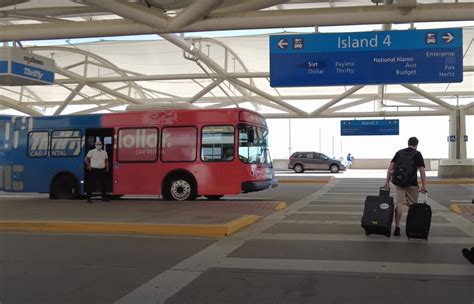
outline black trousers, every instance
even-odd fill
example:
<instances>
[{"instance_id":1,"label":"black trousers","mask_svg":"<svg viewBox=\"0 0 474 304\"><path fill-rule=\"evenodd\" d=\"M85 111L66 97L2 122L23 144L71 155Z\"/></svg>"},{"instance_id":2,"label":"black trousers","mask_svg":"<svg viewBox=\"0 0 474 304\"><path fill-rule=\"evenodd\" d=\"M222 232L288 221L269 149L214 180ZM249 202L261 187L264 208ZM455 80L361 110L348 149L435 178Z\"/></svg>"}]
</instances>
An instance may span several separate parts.
<instances>
[{"instance_id":1,"label":"black trousers","mask_svg":"<svg viewBox=\"0 0 474 304\"><path fill-rule=\"evenodd\" d=\"M92 192L95 190L99 190L100 188L101 194L103 199L106 198L106 169L100 169L92 168L89 172L87 186L87 197L89 200L92 196Z\"/></svg>"}]
</instances>

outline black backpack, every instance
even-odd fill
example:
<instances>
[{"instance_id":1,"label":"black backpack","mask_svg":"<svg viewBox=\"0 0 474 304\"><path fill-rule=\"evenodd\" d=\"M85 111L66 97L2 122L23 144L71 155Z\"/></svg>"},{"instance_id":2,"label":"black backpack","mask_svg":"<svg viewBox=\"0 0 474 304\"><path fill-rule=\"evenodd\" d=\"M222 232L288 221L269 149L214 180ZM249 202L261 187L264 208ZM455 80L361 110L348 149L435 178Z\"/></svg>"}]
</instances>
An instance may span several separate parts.
<instances>
[{"instance_id":1,"label":"black backpack","mask_svg":"<svg viewBox=\"0 0 474 304\"><path fill-rule=\"evenodd\" d=\"M409 151L403 150L399 150L399 157L394 166L391 182L394 184L401 187L405 187L410 186L417 177L416 170L414 170L415 165L414 161L414 157L418 152L417 150ZM415 173L413 176L413 171Z\"/></svg>"}]
</instances>

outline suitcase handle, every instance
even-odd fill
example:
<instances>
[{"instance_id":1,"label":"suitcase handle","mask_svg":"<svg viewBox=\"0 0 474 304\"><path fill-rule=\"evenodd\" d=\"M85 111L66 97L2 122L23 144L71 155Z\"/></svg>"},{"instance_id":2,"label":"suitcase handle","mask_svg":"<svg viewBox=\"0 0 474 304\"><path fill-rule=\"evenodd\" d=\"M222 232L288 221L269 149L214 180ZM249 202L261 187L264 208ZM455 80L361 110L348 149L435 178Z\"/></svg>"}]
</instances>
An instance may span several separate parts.
<instances>
[{"instance_id":1,"label":"suitcase handle","mask_svg":"<svg viewBox=\"0 0 474 304\"><path fill-rule=\"evenodd\" d=\"M428 200L428 193L426 192L419 192L418 198L418 202L416 203L423 204L427 204Z\"/></svg>"},{"instance_id":2,"label":"suitcase handle","mask_svg":"<svg viewBox=\"0 0 474 304\"><path fill-rule=\"evenodd\" d=\"M383 186L379 188L379 196L389 196L390 194L390 187L385 188L384 186Z\"/></svg>"}]
</instances>

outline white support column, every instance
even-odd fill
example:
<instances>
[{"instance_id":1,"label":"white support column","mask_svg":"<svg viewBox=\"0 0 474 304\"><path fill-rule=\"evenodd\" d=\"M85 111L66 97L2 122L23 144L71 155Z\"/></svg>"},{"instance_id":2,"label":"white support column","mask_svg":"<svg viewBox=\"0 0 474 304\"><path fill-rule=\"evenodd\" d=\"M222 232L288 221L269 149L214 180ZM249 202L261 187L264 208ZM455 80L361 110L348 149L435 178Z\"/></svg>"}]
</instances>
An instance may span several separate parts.
<instances>
[{"instance_id":1,"label":"white support column","mask_svg":"<svg viewBox=\"0 0 474 304\"><path fill-rule=\"evenodd\" d=\"M449 155L448 159L442 159L439 164L438 169L438 177L474 177L474 159L467 159L466 148L466 143L463 138L466 134L465 121L465 113L463 108L457 108L451 112L450 116L449 131L449 136L455 136L455 141L449 141Z\"/></svg>"},{"instance_id":2,"label":"white support column","mask_svg":"<svg viewBox=\"0 0 474 304\"><path fill-rule=\"evenodd\" d=\"M449 159L466 159L466 143L464 140L464 136L466 135L465 122L465 115L464 111L460 109L456 109L450 114L449 135L450 137L454 136L454 141L449 140Z\"/></svg>"},{"instance_id":3,"label":"white support column","mask_svg":"<svg viewBox=\"0 0 474 304\"><path fill-rule=\"evenodd\" d=\"M460 142L459 147L460 158L463 159L467 159L467 155L466 142L463 138L467 135L466 132L466 124L465 117L466 117L465 113L463 109L459 109L460 115L459 113L460 120L459 139Z\"/></svg>"}]
</instances>

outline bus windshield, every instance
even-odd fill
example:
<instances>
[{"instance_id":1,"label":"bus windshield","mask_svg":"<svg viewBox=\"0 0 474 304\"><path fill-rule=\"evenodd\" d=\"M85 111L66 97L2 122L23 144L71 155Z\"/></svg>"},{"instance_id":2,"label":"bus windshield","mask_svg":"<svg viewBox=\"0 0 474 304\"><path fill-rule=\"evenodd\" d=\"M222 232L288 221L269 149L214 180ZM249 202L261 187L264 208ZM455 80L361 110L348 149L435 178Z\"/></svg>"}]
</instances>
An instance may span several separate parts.
<instances>
[{"instance_id":1,"label":"bus windshield","mask_svg":"<svg viewBox=\"0 0 474 304\"><path fill-rule=\"evenodd\" d=\"M242 162L250 164L268 164L271 162L270 157L268 151L268 130L264 128L256 126L246 125L239 125L238 129L239 133L239 158Z\"/></svg>"}]
</instances>

